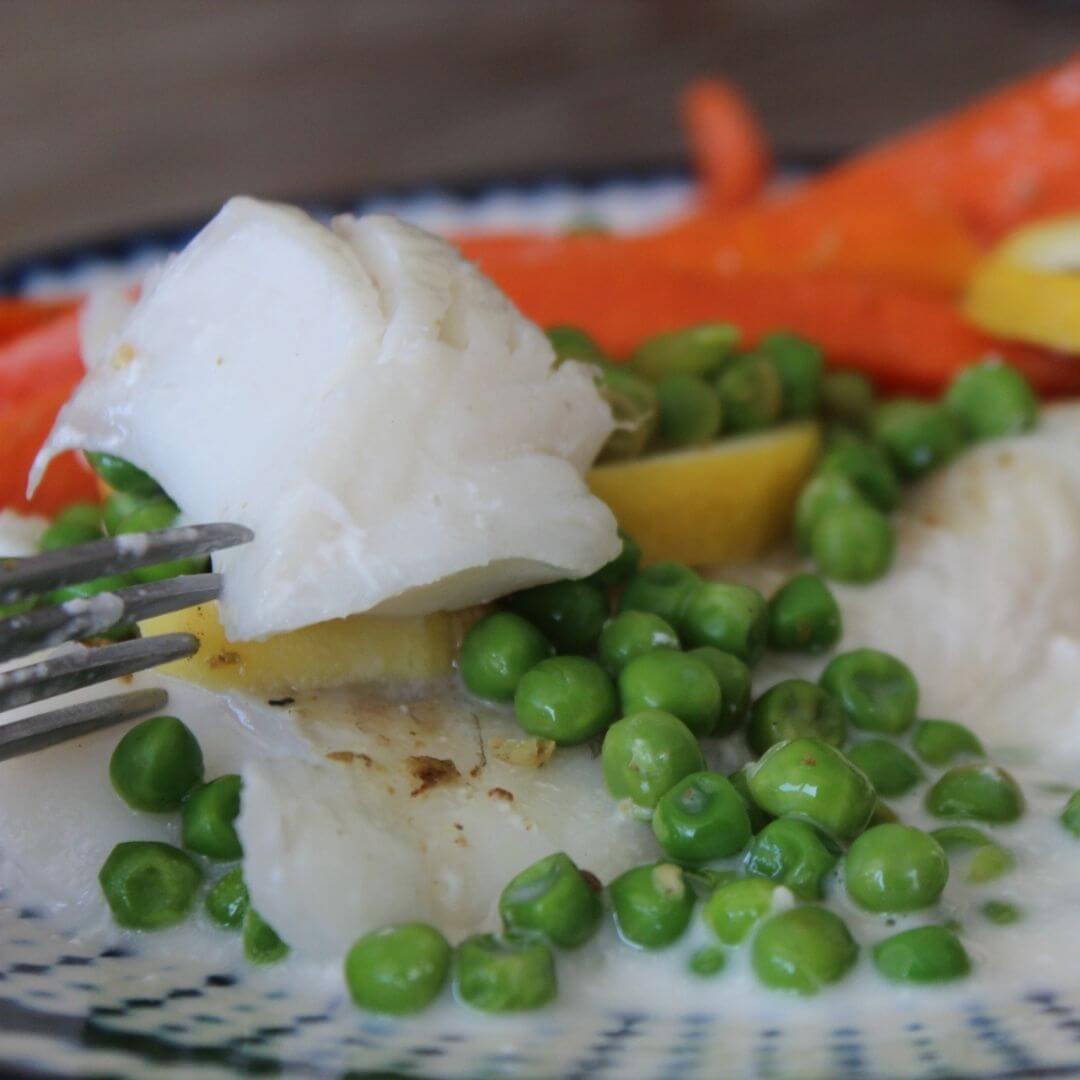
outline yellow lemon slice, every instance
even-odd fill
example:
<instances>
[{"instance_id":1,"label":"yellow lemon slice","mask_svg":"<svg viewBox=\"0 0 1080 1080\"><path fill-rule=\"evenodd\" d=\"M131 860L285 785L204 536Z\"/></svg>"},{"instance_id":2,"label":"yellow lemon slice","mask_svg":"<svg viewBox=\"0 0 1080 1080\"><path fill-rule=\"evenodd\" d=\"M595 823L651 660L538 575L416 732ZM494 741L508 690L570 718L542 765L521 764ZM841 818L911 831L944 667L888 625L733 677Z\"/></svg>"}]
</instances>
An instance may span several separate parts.
<instances>
[{"instance_id":1,"label":"yellow lemon slice","mask_svg":"<svg viewBox=\"0 0 1080 1080\"><path fill-rule=\"evenodd\" d=\"M785 536L790 528L795 498L814 467L821 449L821 435L816 423L797 423L760 434L725 439L702 448L648 456L634 461L597 467L588 474L588 483L593 492L610 506L620 524L637 540L647 561L674 560L701 566L756 557Z\"/></svg>"},{"instance_id":2,"label":"yellow lemon slice","mask_svg":"<svg viewBox=\"0 0 1080 1080\"><path fill-rule=\"evenodd\" d=\"M216 690L239 690L262 696L284 695L296 691L375 681L429 681L450 674L464 633L480 614L481 608L423 617L396 618L361 615L325 622L258 641L237 643L226 639L214 602L146 620L140 625L145 635L181 632L194 634L200 641L199 651L192 657L163 666L161 671Z\"/></svg>"},{"instance_id":3,"label":"yellow lemon slice","mask_svg":"<svg viewBox=\"0 0 1080 1080\"><path fill-rule=\"evenodd\" d=\"M1022 228L1012 233L979 264L970 282L964 304L967 315L980 328L1000 336L1068 351L1080 351L1080 216L1072 215L1049 220Z\"/></svg>"}]
</instances>

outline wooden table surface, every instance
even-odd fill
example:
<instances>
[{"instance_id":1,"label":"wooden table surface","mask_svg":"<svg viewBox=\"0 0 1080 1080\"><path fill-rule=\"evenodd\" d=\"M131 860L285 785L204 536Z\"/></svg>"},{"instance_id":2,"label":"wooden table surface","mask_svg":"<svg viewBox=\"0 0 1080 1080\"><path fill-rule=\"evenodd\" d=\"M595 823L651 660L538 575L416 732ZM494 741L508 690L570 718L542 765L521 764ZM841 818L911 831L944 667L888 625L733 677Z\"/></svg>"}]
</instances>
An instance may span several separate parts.
<instances>
[{"instance_id":1,"label":"wooden table surface","mask_svg":"<svg viewBox=\"0 0 1080 1080\"><path fill-rule=\"evenodd\" d=\"M697 74L720 71L743 85L757 104L781 154L841 152L954 105L1020 73L1063 58L1080 44L1080 5L1063 0L579 0L1 0L0 7L0 258L138 224L205 214L235 191L281 197L344 194L379 186L553 167L600 167L678 159L683 143L673 117L678 87Z\"/></svg>"}]
</instances>

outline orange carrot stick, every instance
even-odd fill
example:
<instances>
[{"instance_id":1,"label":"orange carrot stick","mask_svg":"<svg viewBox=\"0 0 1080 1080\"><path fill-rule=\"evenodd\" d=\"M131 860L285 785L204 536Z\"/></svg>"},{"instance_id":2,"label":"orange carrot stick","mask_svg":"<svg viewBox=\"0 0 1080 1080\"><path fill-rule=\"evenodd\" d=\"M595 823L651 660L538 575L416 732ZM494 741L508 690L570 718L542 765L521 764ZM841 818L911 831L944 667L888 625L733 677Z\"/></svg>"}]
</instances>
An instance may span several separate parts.
<instances>
[{"instance_id":1,"label":"orange carrot stick","mask_svg":"<svg viewBox=\"0 0 1080 1080\"><path fill-rule=\"evenodd\" d=\"M75 303L70 301L53 301L0 298L0 345L36 327L45 324L63 313L73 310Z\"/></svg>"},{"instance_id":2,"label":"orange carrot stick","mask_svg":"<svg viewBox=\"0 0 1080 1080\"><path fill-rule=\"evenodd\" d=\"M0 404L11 404L36 395L47 389L60 388L68 393L83 375L83 369L78 331L78 312L73 311L58 316L0 345Z\"/></svg>"}]
</instances>

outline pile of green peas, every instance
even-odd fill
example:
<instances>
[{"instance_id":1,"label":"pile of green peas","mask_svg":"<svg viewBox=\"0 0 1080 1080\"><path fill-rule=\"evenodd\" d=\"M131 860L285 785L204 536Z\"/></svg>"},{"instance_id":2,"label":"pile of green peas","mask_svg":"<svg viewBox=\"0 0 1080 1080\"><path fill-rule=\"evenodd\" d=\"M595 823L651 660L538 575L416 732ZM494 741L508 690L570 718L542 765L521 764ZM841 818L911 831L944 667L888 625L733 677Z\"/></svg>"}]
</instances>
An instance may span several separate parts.
<instances>
[{"instance_id":1,"label":"pile of green peas","mask_svg":"<svg viewBox=\"0 0 1080 1080\"><path fill-rule=\"evenodd\" d=\"M241 778L231 773L205 782L203 753L197 738L181 720L172 716L155 716L137 724L120 739L110 759L109 774L114 791L134 811L153 814L179 813L182 847L155 841L121 842L114 847L98 874L101 888L114 919L120 926L137 931L156 931L175 926L192 914L205 879L221 864L237 863L244 854L234 823L240 811ZM202 900L205 913L216 926L241 933L245 958L252 964L269 964L284 958L290 949L251 905L240 865L227 867L209 886Z\"/></svg>"}]
</instances>

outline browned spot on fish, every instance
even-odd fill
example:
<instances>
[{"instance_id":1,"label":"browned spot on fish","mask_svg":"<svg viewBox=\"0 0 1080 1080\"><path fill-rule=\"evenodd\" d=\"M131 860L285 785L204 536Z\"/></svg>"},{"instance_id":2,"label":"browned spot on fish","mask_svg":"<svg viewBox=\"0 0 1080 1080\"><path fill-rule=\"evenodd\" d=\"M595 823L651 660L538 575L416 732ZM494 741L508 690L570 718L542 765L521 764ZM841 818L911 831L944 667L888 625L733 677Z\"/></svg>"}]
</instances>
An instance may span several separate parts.
<instances>
[{"instance_id":1,"label":"browned spot on fish","mask_svg":"<svg viewBox=\"0 0 1080 1080\"><path fill-rule=\"evenodd\" d=\"M136 352L133 346L128 343L122 343L115 351L110 361L111 366L116 370L121 370L133 361L136 356Z\"/></svg>"},{"instance_id":2,"label":"browned spot on fish","mask_svg":"<svg viewBox=\"0 0 1080 1080\"><path fill-rule=\"evenodd\" d=\"M492 798L510 802L514 802L514 795L509 791L501 787L493 787L488 792L488 796Z\"/></svg>"},{"instance_id":3,"label":"browned spot on fish","mask_svg":"<svg viewBox=\"0 0 1080 1080\"><path fill-rule=\"evenodd\" d=\"M536 738L515 739L489 738L488 744L494 757L507 764L531 768L541 768L554 755L555 743L551 740Z\"/></svg>"},{"instance_id":4,"label":"browned spot on fish","mask_svg":"<svg viewBox=\"0 0 1080 1080\"><path fill-rule=\"evenodd\" d=\"M461 831L465 830L463 824L458 822L453 822L453 826L456 830Z\"/></svg>"},{"instance_id":5,"label":"browned spot on fish","mask_svg":"<svg viewBox=\"0 0 1080 1080\"><path fill-rule=\"evenodd\" d=\"M119 676L118 681L127 685L133 684L134 677L131 673Z\"/></svg>"},{"instance_id":6,"label":"browned spot on fish","mask_svg":"<svg viewBox=\"0 0 1080 1080\"><path fill-rule=\"evenodd\" d=\"M208 664L210 668L215 669L222 666L228 666L235 665L241 662L241 657L239 653L234 651L225 650L218 653L208 659Z\"/></svg>"},{"instance_id":7,"label":"browned spot on fish","mask_svg":"<svg viewBox=\"0 0 1080 1080\"><path fill-rule=\"evenodd\" d=\"M358 756L351 751L343 750L330 752L325 755L328 760L336 762L350 763Z\"/></svg>"},{"instance_id":8,"label":"browned spot on fish","mask_svg":"<svg viewBox=\"0 0 1080 1080\"><path fill-rule=\"evenodd\" d=\"M470 769L469 776L475 779L479 777L482 771L481 765L477 764Z\"/></svg>"},{"instance_id":9,"label":"browned spot on fish","mask_svg":"<svg viewBox=\"0 0 1080 1080\"><path fill-rule=\"evenodd\" d=\"M455 845L462 847L468 846L468 842L464 835L462 835L455 838L454 841Z\"/></svg>"},{"instance_id":10,"label":"browned spot on fish","mask_svg":"<svg viewBox=\"0 0 1080 1080\"><path fill-rule=\"evenodd\" d=\"M461 776L453 760L437 758L425 755L414 755L406 759L408 769L418 783L409 794L414 798L438 786L456 782Z\"/></svg>"}]
</instances>

